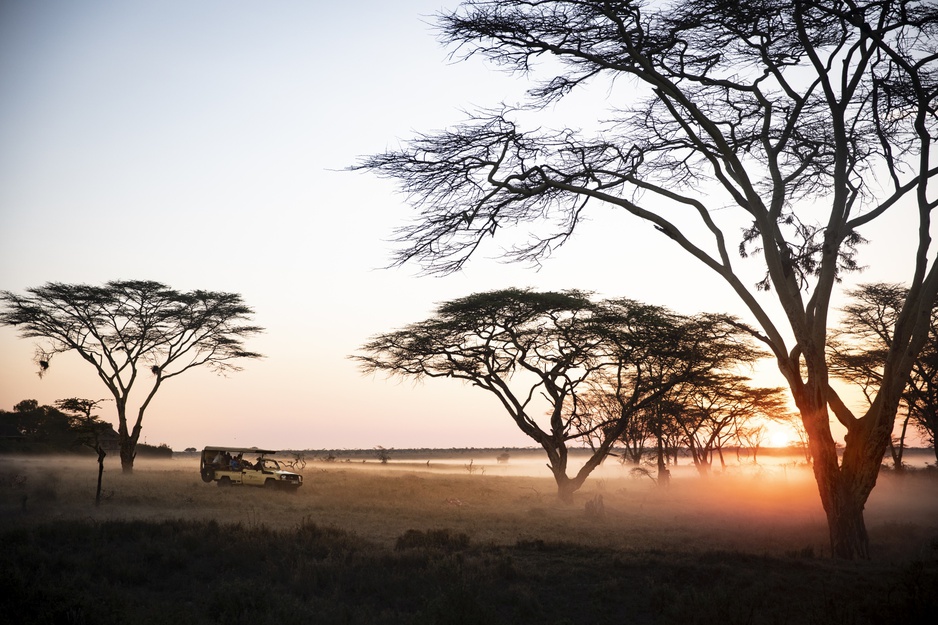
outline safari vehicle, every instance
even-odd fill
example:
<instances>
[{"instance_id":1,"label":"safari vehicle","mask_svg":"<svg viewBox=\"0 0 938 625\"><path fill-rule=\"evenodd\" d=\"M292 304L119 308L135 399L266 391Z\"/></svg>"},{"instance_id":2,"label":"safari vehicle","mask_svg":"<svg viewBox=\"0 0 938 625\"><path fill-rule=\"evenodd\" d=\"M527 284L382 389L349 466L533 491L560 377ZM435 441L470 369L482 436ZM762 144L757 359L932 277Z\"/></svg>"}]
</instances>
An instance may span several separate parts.
<instances>
[{"instance_id":1,"label":"safari vehicle","mask_svg":"<svg viewBox=\"0 0 938 625\"><path fill-rule=\"evenodd\" d=\"M202 480L207 483L214 481L221 487L236 485L248 485L282 489L294 491L302 485L303 479L301 475L282 469L277 460L267 457L276 453L275 451L252 448L209 446L201 451L200 470Z\"/></svg>"}]
</instances>

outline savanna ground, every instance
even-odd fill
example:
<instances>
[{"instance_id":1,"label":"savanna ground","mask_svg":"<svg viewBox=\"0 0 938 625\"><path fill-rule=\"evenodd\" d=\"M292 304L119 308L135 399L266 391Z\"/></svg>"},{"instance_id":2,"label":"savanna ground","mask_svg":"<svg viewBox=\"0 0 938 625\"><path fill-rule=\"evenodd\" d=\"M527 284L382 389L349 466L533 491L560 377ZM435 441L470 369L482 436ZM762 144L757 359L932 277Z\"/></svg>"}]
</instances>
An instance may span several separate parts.
<instances>
[{"instance_id":1,"label":"savanna ground","mask_svg":"<svg viewBox=\"0 0 938 625\"><path fill-rule=\"evenodd\" d=\"M605 468L580 491L573 506L557 502L552 480L481 463L473 466L421 462L310 462L303 471L305 485L295 494L243 487L221 488L200 481L196 457L159 461L138 459L134 475L122 475L115 457L107 457L101 506L93 505L97 468L95 457L63 459L3 456L0 463L0 612L10 623L554 623L850 623L933 623L938 610L938 481L933 470L903 475L883 474L866 510L873 557L869 562L835 562L828 557L826 526L812 478L806 468L782 465L716 474L705 481L684 469L666 490L617 466Z\"/></svg>"}]
</instances>

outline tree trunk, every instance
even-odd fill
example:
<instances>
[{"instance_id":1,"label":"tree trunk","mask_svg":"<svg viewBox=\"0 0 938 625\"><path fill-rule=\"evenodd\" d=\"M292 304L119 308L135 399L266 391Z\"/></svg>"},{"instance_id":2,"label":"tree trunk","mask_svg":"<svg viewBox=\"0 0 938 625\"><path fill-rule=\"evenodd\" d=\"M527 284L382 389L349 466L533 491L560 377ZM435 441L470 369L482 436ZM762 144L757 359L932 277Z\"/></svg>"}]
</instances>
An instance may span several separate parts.
<instances>
[{"instance_id":1,"label":"tree trunk","mask_svg":"<svg viewBox=\"0 0 938 625\"><path fill-rule=\"evenodd\" d=\"M132 474L135 455L135 450L139 434L139 428L135 428L132 434L128 428L126 413L126 400L116 397L115 402L116 402L118 417L118 436L119 450L122 472L125 474Z\"/></svg>"},{"instance_id":2,"label":"tree trunk","mask_svg":"<svg viewBox=\"0 0 938 625\"><path fill-rule=\"evenodd\" d=\"M832 557L850 560L869 559L869 541L863 515L864 506L872 486L864 487L864 482L868 482L872 472L872 482L875 483L875 475L878 471L879 465L864 468L865 475L855 475L848 478L849 473L837 466L836 449L831 463L830 454L824 454L828 461L820 461L821 454L815 452L815 475L828 523Z\"/></svg>"},{"instance_id":3,"label":"tree trunk","mask_svg":"<svg viewBox=\"0 0 938 625\"><path fill-rule=\"evenodd\" d=\"M119 437L121 466L123 474L132 474L134 462L136 455L136 446L139 436L139 430L136 428L132 435L128 435L126 430L122 431Z\"/></svg>"},{"instance_id":4,"label":"tree trunk","mask_svg":"<svg viewBox=\"0 0 938 625\"><path fill-rule=\"evenodd\" d=\"M854 500L847 500L827 512L832 553L834 557L851 560L870 558L868 534L865 525L863 513L863 504Z\"/></svg>"},{"instance_id":5,"label":"tree trunk","mask_svg":"<svg viewBox=\"0 0 938 625\"><path fill-rule=\"evenodd\" d=\"M667 488L670 483L670 472L667 468L665 460L665 451L662 444L662 440L659 435L657 438L657 484L659 488Z\"/></svg>"},{"instance_id":6,"label":"tree trunk","mask_svg":"<svg viewBox=\"0 0 938 625\"><path fill-rule=\"evenodd\" d=\"M835 443L828 428L822 432L815 429L816 434L810 437L811 452L814 459L814 472L829 528L832 557L850 560L869 559L869 540L863 516L864 506L875 484L888 443L891 427L884 427L879 431L874 431L869 420L858 419L845 438L846 442L843 459L839 459ZM815 415L818 422L823 419L826 426L827 412L822 409ZM809 420L805 418L805 426L809 428ZM872 415L868 414L864 419L871 419Z\"/></svg>"},{"instance_id":7,"label":"tree trunk","mask_svg":"<svg viewBox=\"0 0 938 625\"><path fill-rule=\"evenodd\" d=\"M890 449L893 459L896 472L902 473L905 467L903 459L905 448L905 443L908 425L912 414L907 410L903 420L899 438L898 439L898 445L894 444L892 438L890 438Z\"/></svg>"},{"instance_id":8,"label":"tree trunk","mask_svg":"<svg viewBox=\"0 0 938 625\"><path fill-rule=\"evenodd\" d=\"M568 457L565 445L562 441L558 443L556 440L550 437L544 437L539 441L546 452L548 457L548 467L551 471L557 485L557 493L558 499L564 503L572 503L573 499L573 494L580 486L574 483L566 474Z\"/></svg>"},{"instance_id":9,"label":"tree trunk","mask_svg":"<svg viewBox=\"0 0 938 625\"><path fill-rule=\"evenodd\" d=\"M710 451L705 449L699 448L691 442L691 450L694 463L700 477L708 479L710 471L712 458L710 456Z\"/></svg>"},{"instance_id":10,"label":"tree trunk","mask_svg":"<svg viewBox=\"0 0 938 625\"><path fill-rule=\"evenodd\" d=\"M574 481L564 476L563 477L555 476L557 482L558 492L558 499L563 503L568 505L574 503L574 494L579 488L579 484L575 484Z\"/></svg>"},{"instance_id":11,"label":"tree trunk","mask_svg":"<svg viewBox=\"0 0 938 625\"><path fill-rule=\"evenodd\" d=\"M136 452L135 454L136 441L129 437L120 436L120 456L122 472L125 474L132 474Z\"/></svg>"},{"instance_id":12,"label":"tree trunk","mask_svg":"<svg viewBox=\"0 0 938 625\"><path fill-rule=\"evenodd\" d=\"M99 506L101 497L102 485L102 478L104 470L104 460L106 453L104 449L99 445L97 445L96 449L98 456L98 470L97 485L95 501L95 506Z\"/></svg>"}]
</instances>

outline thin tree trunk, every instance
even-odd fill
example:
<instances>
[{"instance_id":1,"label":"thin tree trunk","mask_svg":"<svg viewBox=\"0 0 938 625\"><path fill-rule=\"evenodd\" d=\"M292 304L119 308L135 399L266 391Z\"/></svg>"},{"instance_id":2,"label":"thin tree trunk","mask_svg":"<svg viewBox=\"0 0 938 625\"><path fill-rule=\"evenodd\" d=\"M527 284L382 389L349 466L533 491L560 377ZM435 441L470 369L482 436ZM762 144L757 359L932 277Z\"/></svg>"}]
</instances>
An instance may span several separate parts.
<instances>
[{"instance_id":1,"label":"thin tree trunk","mask_svg":"<svg viewBox=\"0 0 938 625\"><path fill-rule=\"evenodd\" d=\"M107 453L99 445L96 449L98 456L98 470L97 485L95 503L96 507L100 505L101 494L102 490L102 478L104 470L104 459Z\"/></svg>"},{"instance_id":2,"label":"thin tree trunk","mask_svg":"<svg viewBox=\"0 0 938 625\"><path fill-rule=\"evenodd\" d=\"M903 460L905 447L905 443L907 432L907 428L910 420L911 414L907 411L902 423L901 432L898 441L898 446L894 445L892 440L890 437L890 447L892 452L894 463L894 467L897 472L904 472L904 467Z\"/></svg>"},{"instance_id":3,"label":"thin tree trunk","mask_svg":"<svg viewBox=\"0 0 938 625\"><path fill-rule=\"evenodd\" d=\"M667 468L665 461L665 452L660 434L657 437L657 485L662 488L667 488L670 483L670 472Z\"/></svg>"}]
</instances>

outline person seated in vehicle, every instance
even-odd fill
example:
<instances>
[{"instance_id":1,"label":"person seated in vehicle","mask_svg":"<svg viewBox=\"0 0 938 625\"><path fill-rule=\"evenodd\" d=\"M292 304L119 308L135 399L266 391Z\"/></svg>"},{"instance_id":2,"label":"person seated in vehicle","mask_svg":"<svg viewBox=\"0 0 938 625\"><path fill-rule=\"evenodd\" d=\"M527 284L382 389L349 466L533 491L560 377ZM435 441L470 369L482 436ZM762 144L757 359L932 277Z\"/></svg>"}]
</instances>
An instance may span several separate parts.
<instances>
[{"instance_id":1,"label":"person seated in vehicle","mask_svg":"<svg viewBox=\"0 0 938 625\"><path fill-rule=\"evenodd\" d=\"M241 464L240 460L241 456L231 457L230 466L230 470L237 471L241 470Z\"/></svg>"},{"instance_id":2,"label":"person seated in vehicle","mask_svg":"<svg viewBox=\"0 0 938 625\"><path fill-rule=\"evenodd\" d=\"M223 451L218 451L216 455L212 461L212 464L217 468L225 468L228 464L226 460L225 455Z\"/></svg>"}]
</instances>

